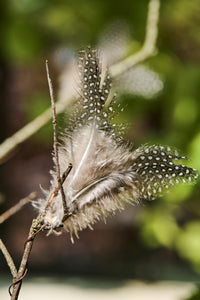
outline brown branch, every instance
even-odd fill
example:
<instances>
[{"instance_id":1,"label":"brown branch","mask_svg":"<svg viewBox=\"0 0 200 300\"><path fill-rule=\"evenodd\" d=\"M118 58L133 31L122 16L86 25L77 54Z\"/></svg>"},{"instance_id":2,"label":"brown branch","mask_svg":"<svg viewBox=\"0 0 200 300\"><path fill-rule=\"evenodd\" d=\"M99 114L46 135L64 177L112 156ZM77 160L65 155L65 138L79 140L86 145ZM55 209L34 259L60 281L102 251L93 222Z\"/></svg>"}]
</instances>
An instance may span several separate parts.
<instances>
[{"instance_id":1,"label":"brown branch","mask_svg":"<svg viewBox=\"0 0 200 300\"><path fill-rule=\"evenodd\" d=\"M1 238L0 241L0 248L6 260L8 266L9 266L11 274L12 274L12 275L14 279L17 275L17 270L14 263L12 258L3 242Z\"/></svg>"},{"instance_id":2,"label":"brown branch","mask_svg":"<svg viewBox=\"0 0 200 300\"><path fill-rule=\"evenodd\" d=\"M27 240L25 244L24 252L23 255L19 269L17 273L17 275L13 281L13 284L10 286L13 286L13 290L11 293L11 300L17 300L21 288L22 280L25 276L27 272L27 264L29 256L30 255L33 243L34 240L36 236L43 228L43 227L38 221L38 219L34 219L31 226Z\"/></svg>"},{"instance_id":3,"label":"brown branch","mask_svg":"<svg viewBox=\"0 0 200 300\"><path fill-rule=\"evenodd\" d=\"M22 280L26 271L26 268L28 260L32 247L34 239L33 237L33 239L26 243L26 244L23 256L16 280L13 284L13 290L11 294L11 300L15 300L18 299L18 296L21 288Z\"/></svg>"},{"instance_id":4,"label":"brown branch","mask_svg":"<svg viewBox=\"0 0 200 300\"><path fill-rule=\"evenodd\" d=\"M156 53L156 43L158 32L158 24L159 14L160 0L150 0L149 5L147 20L146 29L146 34L143 46L138 52L132 55L118 63L112 66L111 66L110 70L112 77L117 77L128 69L143 61ZM6 159L8 155L12 151L21 143L29 138L34 134L48 122L50 121L51 117L51 109L49 108L43 113L34 120L21 129L12 136L5 140L0 146L0 163L3 163ZM65 102L60 100L61 101L57 101L56 106L57 114L65 111L66 109L72 101Z\"/></svg>"},{"instance_id":5,"label":"brown branch","mask_svg":"<svg viewBox=\"0 0 200 300\"><path fill-rule=\"evenodd\" d=\"M28 203L32 200L35 199L36 195L36 194L37 193L33 192L31 193L26 197L22 199L15 205L2 214L0 216L0 224L2 223L10 217L16 213L21 209Z\"/></svg>"}]
</instances>

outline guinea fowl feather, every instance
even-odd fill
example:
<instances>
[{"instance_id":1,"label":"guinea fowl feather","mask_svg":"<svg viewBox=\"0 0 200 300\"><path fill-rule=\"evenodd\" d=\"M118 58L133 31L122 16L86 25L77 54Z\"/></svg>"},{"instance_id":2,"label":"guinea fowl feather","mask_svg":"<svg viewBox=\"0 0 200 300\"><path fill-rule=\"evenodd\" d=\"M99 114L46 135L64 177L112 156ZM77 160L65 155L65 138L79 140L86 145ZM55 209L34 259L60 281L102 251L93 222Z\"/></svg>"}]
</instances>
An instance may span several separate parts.
<instances>
[{"instance_id":1,"label":"guinea fowl feather","mask_svg":"<svg viewBox=\"0 0 200 300\"><path fill-rule=\"evenodd\" d=\"M109 215L115 213L115 211L123 209L127 203L137 203L142 199L151 200L163 194L163 192L179 182L186 183L192 182L197 176L196 170L181 164L177 164L173 161L180 160L187 158L178 155L177 151L173 150L169 147L157 146L143 146L133 151L127 146L118 141L116 134L116 127L112 126L109 118L111 111L113 114L112 104L105 108L105 104L110 92L111 86L111 80L107 70L102 70L98 52L93 49L89 48L79 53L77 65L78 70L79 98L76 110L76 113L71 126L71 130L63 135L63 140L62 144L59 148L59 156L61 172L65 172L70 162L73 167L63 184L67 211L63 207L62 198L60 192L54 199L46 211L44 218L44 222L49 227L53 229L58 227L62 224L65 231L70 232L71 236L84 228L89 227L100 219L104 219ZM49 192L45 192L45 198L38 201L37 207L41 213L45 207L48 195L52 193L57 183L57 175L55 171L51 171L52 178Z\"/></svg>"}]
</instances>

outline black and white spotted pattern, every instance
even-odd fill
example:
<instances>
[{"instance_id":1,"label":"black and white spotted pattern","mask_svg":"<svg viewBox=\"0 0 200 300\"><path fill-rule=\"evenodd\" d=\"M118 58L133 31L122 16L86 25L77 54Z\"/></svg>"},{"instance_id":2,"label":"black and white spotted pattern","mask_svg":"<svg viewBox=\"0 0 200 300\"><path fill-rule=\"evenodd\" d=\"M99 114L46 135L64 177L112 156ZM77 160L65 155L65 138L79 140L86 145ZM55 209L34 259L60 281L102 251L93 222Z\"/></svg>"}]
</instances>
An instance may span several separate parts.
<instances>
[{"instance_id":1,"label":"black and white spotted pattern","mask_svg":"<svg viewBox=\"0 0 200 300\"><path fill-rule=\"evenodd\" d=\"M102 79L102 72L100 58L97 50L89 47L85 50L80 51L77 60L77 64L79 80L79 91L80 99L79 103L82 108L77 110L82 113L76 115L76 122L79 128L90 123L95 122L97 128L108 131L115 140L119 135L117 131L121 132L119 125L109 123L116 114L112 104L106 109L104 109L105 103L109 95L111 87L111 79L107 69ZM139 185L140 197L149 200L153 199L163 194L163 192L178 183L191 183L197 176L196 170L180 164L175 164L174 160L186 159L187 157L179 156L176 150L172 150L170 147L156 146L144 146L135 151L137 157L133 162L132 170L140 176Z\"/></svg>"},{"instance_id":2,"label":"black and white spotted pattern","mask_svg":"<svg viewBox=\"0 0 200 300\"><path fill-rule=\"evenodd\" d=\"M101 64L99 60L99 56L97 50L88 48L79 52L78 61L77 63L79 80L79 87L80 103L82 107L81 114L78 119L79 126L80 128L83 124L95 121L98 128L98 124L103 124L104 120L107 120L108 114L106 111L103 111L104 106L110 92L111 86L111 81L110 76L107 70L105 70L105 74L102 79Z\"/></svg>"},{"instance_id":3,"label":"black and white spotted pattern","mask_svg":"<svg viewBox=\"0 0 200 300\"><path fill-rule=\"evenodd\" d=\"M139 175L140 179L140 197L149 200L155 199L154 198L163 194L163 192L176 184L181 183L192 183L198 176L196 170L187 166L179 164L175 164L174 160L175 161L188 159L183 156L179 156L176 150L173 150L169 147L157 146L153 146L147 147L137 149L138 154L137 158L133 161L133 170Z\"/></svg>"},{"instance_id":4,"label":"black and white spotted pattern","mask_svg":"<svg viewBox=\"0 0 200 300\"><path fill-rule=\"evenodd\" d=\"M57 173L53 170L50 190L45 193L44 199L39 200L36 206L40 213L46 210L44 221L48 228L55 229L62 224L65 231L70 232L71 237L79 231L91 226L100 219L104 220L108 216L123 208L129 203L138 203L142 199L151 200L163 194L164 191L179 183L192 183L198 176L196 170L181 164L180 160L184 160L187 158L180 155L169 147L157 146L143 146L135 150L118 138L121 129L112 122L117 115L112 105L104 105L110 95L111 83L108 71L102 68L97 50L89 48L80 52L77 59L78 85L79 100L74 111L69 129L63 134L62 143L59 147L59 157L61 173L65 172L70 162L73 166L71 171L62 185L66 203L64 206L60 192L47 207L45 206L57 183Z\"/></svg>"}]
</instances>

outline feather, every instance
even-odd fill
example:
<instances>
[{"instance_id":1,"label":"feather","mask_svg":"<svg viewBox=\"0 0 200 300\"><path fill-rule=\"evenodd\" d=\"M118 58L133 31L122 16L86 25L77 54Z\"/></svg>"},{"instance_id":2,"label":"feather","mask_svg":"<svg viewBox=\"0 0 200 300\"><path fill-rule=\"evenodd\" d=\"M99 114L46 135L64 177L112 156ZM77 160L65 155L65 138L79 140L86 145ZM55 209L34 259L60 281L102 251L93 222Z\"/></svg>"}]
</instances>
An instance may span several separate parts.
<instances>
[{"instance_id":1,"label":"feather","mask_svg":"<svg viewBox=\"0 0 200 300\"><path fill-rule=\"evenodd\" d=\"M143 146L131 152L130 147L119 142L116 136L114 128L110 122L110 113L113 112L112 108L112 104L105 109L105 103L109 96L111 85L111 80L107 69L102 70L98 52L93 49L89 48L85 51L80 52L77 65L78 69L79 85L78 91L79 97L75 116L72 123L71 130L63 134L63 142L59 149L59 156L61 172L65 172L69 163L72 163L73 167L63 184L67 211L64 210L60 193L56 196L47 210L44 218L44 222L48 227L53 229L58 227L62 224L65 231L78 236L78 231L90 226L100 219L104 219L109 215L115 213L115 211L123 209L127 203L137 203L142 199L151 200L163 194L165 190L180 182L184 183L193 181L197 176L197 171L184 165L176 164L174 161L187 158L178 155L177 151L173 150L169 147L157 146ZM52 179L49 193L52 193L57 183L57 176L55 171L51 171ZM46 206L47 195L36 204L40 214Z\"/></svg>"}]
</instances>

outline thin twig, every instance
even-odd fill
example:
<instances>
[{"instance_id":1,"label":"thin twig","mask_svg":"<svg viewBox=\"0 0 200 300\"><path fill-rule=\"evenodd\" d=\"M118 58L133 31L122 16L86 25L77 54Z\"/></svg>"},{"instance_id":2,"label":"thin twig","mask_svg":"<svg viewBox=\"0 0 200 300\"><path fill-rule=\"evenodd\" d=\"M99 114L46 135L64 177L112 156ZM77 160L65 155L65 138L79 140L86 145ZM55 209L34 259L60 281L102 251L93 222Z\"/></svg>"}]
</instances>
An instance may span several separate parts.
<instances>
[{"instance_id":1,"label":"thin twig","mask_svg":"<svg viewBox=\"0 0 200 300\"><path fill-rule=\"evenodd\" d=\"M117 77L128 69L143 61L149 57L155 54L156 43L158 31L157 25L158 25L160 0L150 0L149 5L147 20L145 41L142 48L137 53L132 55L118 63L112 66L111 66L110 70L112 77ZM29 138L34 134L48 122L50 121L51 117L51 109L49 108L43 113L31 122L3 142L0 146L0 163L4 162L9 154L21 143ZM66 102L59 100L56 105L57 114L61 113L65 111L70 102Z\"/></svg>"},{"instance_id":2,"label":"thin twig","mask_svg":"<svg viewBox=\"0 0 200 300\"><path fill-rule=\"evenodd\" d=\"M49 87L49 91L51 100L51 104L53 116L53 120L52 121L53 125L54 141L53 146L54 144L54 152L56 163L56 169L58 181L60 178L60 169L58 153L58 148L57 133L57 129L56 114L56 110L54 96L52 83L49 72L48 60L46 60L46 70L48 83Z\"/></svg>"},{"instance_id":3,"label":"thin twig","mask_svg":"<svg viewBox=\"0 0 200 300\"><path fill-rule=\"evenodd\" d=\"M0 241L0 248L6 260L8 266L9 266L11 274L12 274L12 275L14 279L17 275L17 270L14 263L12 258L3 242L1 238Z\"/></svg>"},{"instance_id":4,"label":"thin twig","mask_svg":"<svg viewBox=\"0 0 200 300\"><path fill-rule=\"evenodd\" d=\"M42 220L46 214L47 210L55 197L57 196L58 192L61 188L63 184L70 172L72 168L72 164L70 163L68 166L68 168L66 170L63 174L60 180L52 193L49 198L46 204L45 208L41 214L40 217L41 222ZM65 205L64 207L64 212L65 210Z\"/></svg>"},{"instance_id":5,"label":"thin twig","mask_svg":"<svg viewBox=\"0 0 200 300\"><path fill-rule=\"evenodd\" d=\"M26 197L22 199L15 205L2 214L0 216L0 224L4 222L7 219L16 213L21 209L28 203L32 200L34 200L36 196L36 194L37 193L33 192L31 193Z\"/></svg>"},{"instance_id":6,"label":"thin twig","mask_svg":"<svg viewBox=\"0 0 200 300\"><path fill-rule=\"evenodd\" d=\"M49 88L50 96L51 100L51 104L53 116L53 124L54 140L54 144L53 142L54 147L54 151L56 167L57 177L58 182L60 185L59 189L60 189L63 206L64 212L65 212L67 208L65 198L65 196L62 184L61 185L60 172L60 167L58 151L57 131L56 110L54 96L52 82L50 76L48 62L48 60L46 60L46 69L47 77Z\"/></svg>"},{"instance_id":7,"label":"thin twig","mask_svg":"<svg viewBox=\"0 0 200 300\"><path fill-rule=\"evenodd\" d=\"M72 163L69 163L68 167L62 175L61 179L60 179L59 183L61 187L60 192L61 190L63 204L64 214L67 214L68 213L68 209L65 198L65 194L63 189L62 186L67 177L71 171L72 167L73 167Z\"/></svg>"}]
</instances>

